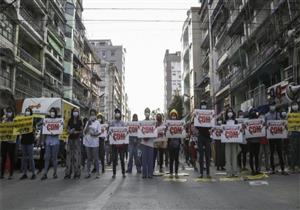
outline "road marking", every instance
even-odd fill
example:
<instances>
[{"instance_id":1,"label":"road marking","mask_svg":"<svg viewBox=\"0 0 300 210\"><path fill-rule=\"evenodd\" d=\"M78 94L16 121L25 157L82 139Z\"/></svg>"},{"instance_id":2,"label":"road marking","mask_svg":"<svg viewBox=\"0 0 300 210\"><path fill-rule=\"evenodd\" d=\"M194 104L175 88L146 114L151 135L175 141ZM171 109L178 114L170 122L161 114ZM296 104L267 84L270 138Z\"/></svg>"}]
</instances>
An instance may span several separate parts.
<instances>
[{"instance_id":1,"label":"road marking","mask_svg":"<svg viewBox=\"0 0 300 210\"><path fill-rule=\"evenodd\" d=\"M188 179L184 179L180 178L182 179L178 178L180 179L172 178L166 178L164 179L163 180L163 181L174 182L186 182L187 180Z\"/></svg>"},{"instance_id":2,"label":"road marking","mask_svg":"<svg viewBox=\"0 0 300 210\"><path fill-rule=\"evenodd\" d=\"M249 185L252 186L256 186L267 185L268 187L269 183L266 181L249 181Z\"/></svg>"},{"instance_id":3,"label":"road marking","mask_svg":"<svg viewBox=\"0 0 300 210\"><path fill-rule=\"evenodd\" d=\"M197 182L217 182L217 180L212 178L198 178L194 180Z\"/></svg>"},{"instance_id":4,"label":"road marking","mask_svg":"<svg viewBox=\"0 0 300 210\"><path fill-rule=\"evenodd\" d=\"M223 181L242 181L242 178L240 177L222 177L218 180Z\"/></svg>"},{"instance_id":5,"label":"road marking","mask_svg":"<svg viewBox=\"0 0 300 210\"><path fill-rule=\"evenodd\" d=\"M263 173L264 174L252 175L246 176L245 175L244 180L258 180L265 179L269 177L268 175Z\"/></svg>"}]
</instances>

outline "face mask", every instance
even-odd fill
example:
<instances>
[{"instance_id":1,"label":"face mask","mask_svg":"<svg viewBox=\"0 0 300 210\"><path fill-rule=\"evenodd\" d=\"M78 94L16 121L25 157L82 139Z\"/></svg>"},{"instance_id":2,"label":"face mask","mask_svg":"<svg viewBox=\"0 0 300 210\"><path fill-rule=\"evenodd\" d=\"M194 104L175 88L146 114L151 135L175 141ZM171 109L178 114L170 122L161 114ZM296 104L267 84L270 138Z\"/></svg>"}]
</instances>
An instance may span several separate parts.
<instances>
[{"instance_id":1,"label":"face mask","mask_svg":"<svg viewBox=\"0 0 300 210\"><path fill-rule=\"evenodd\" d=\"M150 113L145 113L145 116L148 118L150 115Z\"/></svg>"},{"instance_id":2,"label":"face mask","mask_svg":"<svg viewBox=\"0 0 300 210\"><path fill-rule=\"evenodd\" d=\"M12 116L12 112L8 112L6 113L7 117L11 117Z\"/></svg>"},{"instance_id":3,"label":"face mask","mask_svg":"<svg viewBox=\"0 0 300 210\"><path fill-rule=\"evenodd\" d=\"M171 118L172 120L176 120L176 116L172 116Z\"/></svg>"},{"instance_id":4,"label":"face mask","mask_svg":"<svg viewBox=\"0 0 300 210\"><path fill-rule=\"evenodd\" d=\"M115 117L119 119L121 117L120 113L116 113L115 116Z\"/></svg>"},{"instance_id":5,"label":"face mask","mask_svg":"<svg viewBox=\"0 0 300 210\"><path fill-rule=\"evenodd\" d=\"M298 107L299 109L298 105L293 105L292 108L293 111L298 111Z\"/></svg>"},{"instance_id":6,"label":"face mask","mask_svg":"<svg viewBox=\"0 0 300 210\"><path fill-rule=\"evenodd\" d=\"M205 105L201 105L201 109L206 109L208 107Z\"/></svg>"},{"instance_id":7,"label":"face mask","mask_svg":"<svg viewBox=\"0 0 300 210\"><path fill-rule=\"evenodd\" d=\"M287 113L286 112L282 112L281 115L284 117L286 117Z\"/></svg>"},{"instance_id":8,"label":"face mask","mask_svg":"<svg viewBox=\"0 0 300 210\"><path fill-rule=\"evenodd\" d=\"M50 115L53 119L55 116L55 112L50 112Z\"/></svg>"},{"instance_id":9,"label":"face mask","mask_svg":"<svg viewBox=\"0 0 300 210\"><path fill-rule=\"evenodd\" d=\"M222 121L218 121L218 124L221 125L222 123Z\"/></svg>"},{"instance_id":10,"label":"face mask","mask_svg":"<svg viewBox=\"0 0 300 210\"><path fill-rule=\"evenodd\" d=\"M270 109L273 113L274 112L276 107L275 106L271 106Z\"/></svg>"},{"instance_id":11,"label":"face mask","mask_svg":"<svg viewBox=\"0 0 300 210\"><path fill-rule=\"evenodd\" d=\"M234 117L233 116L233 113L232 112L228 112L227 116L230 118Z\"/></svg>"},{"instance_id":12,"label":"face mask","mask_svg":"<svg viewBox=\"0 0 300 210\"><path fill-rule=\"evenodd\" d=\"M26 111L25 114L25 116L30 116L31 113L28 111Z\"/></svg>"},{"instance_id":13,"label":"face mask","mask_svg":"<svg viewBox=\"0 0 300 210\"><path fill-rule=\"evenodd\" d=\"M95 121L96 119L96 115L95 117L94 115L90 117L90 120Z\"/></svg>"},{"instance_id":14,"label":"face mask","mask_svg":"<svg viewBox=\"0 0 300 210\"><path fill-rule=\"evenodd\" d=\"M73 116L76 117L80 116L79 115L79 113L77 112L73 112Z\"/></svg>"}]
</instances>

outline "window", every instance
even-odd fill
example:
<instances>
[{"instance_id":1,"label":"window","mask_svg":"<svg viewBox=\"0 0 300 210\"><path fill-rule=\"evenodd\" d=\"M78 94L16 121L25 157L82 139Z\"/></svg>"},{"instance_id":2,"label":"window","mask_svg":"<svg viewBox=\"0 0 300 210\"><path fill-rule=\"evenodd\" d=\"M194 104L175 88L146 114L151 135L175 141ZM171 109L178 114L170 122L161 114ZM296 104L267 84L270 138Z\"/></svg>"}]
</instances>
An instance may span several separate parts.
<instances>
[{"instance_id":1,"label":"window","mask_svg":"<svg viewBox=\"0 0 300 210\"><path fill-rule=\"evenodd\" d=\"M106 57L106 52L104 51L101 52L102 57L106 58L104 57Z\"/></svg>"},{"instance_id":2,"label":"window","mask_svg":"<svg viewBox=\"0 0 300 210\"><path fill-rule=\"evenodd\" d=\"M111 50L111 56L115 56L115 50Z\"/></svg>"},{"instance_id":3,"label":"window","mask_svg":"<svg viewBox=\"0 0 300 210\"><path fill-rule=\"evenodd\" d=\"M72 58L71 60L72 56L72 52L68 49L65 49L64 58L65 61L67 62L71 62Z\"/></svg>"},{"instance_id":4,"label":"window","mask_svg":"<svg viewBox=\"0 0 300 210\"><path fill-rule=\"evenodd\" d=\"M12 82L11 84L12 78L12 74L10 70L11 67L5 62L3 60L2 62L0 61L1 62L0 75L0 85L3 86L10 88L11 88Z\"/></svg>"},{"instance_id":5,"label":"window","mask_svg":"<svg viewBox=\"0 0 300 210\"><path fill-rule=\"evenodd\" d=\"M69 38L71 38L72 34L72 27L70 27L70 26L66 24L65 27L65 36Z\"/></svg>"},{"instance_id":6,"label":"window","mask_svg":"<svg viewBox=\"0 0 300 210\"><path fill-rule=\"evenodd\" d=\"M74 5L68 2L67 2L65 6L65 12L68 14L73 16L74 14L74 9L75 9Z\"/></svg>"},{"instance_id":7,"label":"window","mask_svg":"<svg viewBox=\"0 0 300 210\"><path fill-rule=\"evenodd\" d=\"M1 19L0 26L0 35L1 35L11 42L13 42L14 36L15 27L14 26L10 19L4 14L2 13L0 13L0 21Z\"/></svg>"}]
</instances>

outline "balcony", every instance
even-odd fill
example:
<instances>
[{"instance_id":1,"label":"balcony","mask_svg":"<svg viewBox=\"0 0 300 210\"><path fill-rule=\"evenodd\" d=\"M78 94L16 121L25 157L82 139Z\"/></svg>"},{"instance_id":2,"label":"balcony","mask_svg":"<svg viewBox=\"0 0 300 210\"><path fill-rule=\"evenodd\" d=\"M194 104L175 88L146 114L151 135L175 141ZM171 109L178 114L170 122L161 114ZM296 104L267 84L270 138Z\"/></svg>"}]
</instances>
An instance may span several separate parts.
<instances>
[{"instance_id":1,"label":"balcony","mask_svg":"<svg viewBox=\"0 0 300 210\"><path fill-rule=\"evenodd\" d=\"M202 39L201 48L206 48L207 47L208 49L209 43L209 39L208 34L209 36L209 31L207 28L206 30L201 32L202 36Z\"/></svg>"},{"instance_id":2,"label":"balcony","mask_svg":"<svg viewBox=\"0 0 300 210\"><path fill-rule=\"evenodd\" d=\"M44 34L42 22L40 21L38 21L36 20L40 18L36 18L31 16L29 10L28 12L25 8L21 8L23 9L20 9L20 13L24 20L41 36L42 40L43 38L43 34Z\"/></svg>"},{"instance_id":3,"label":"balcony","mask_svg":"<svg viewBox=\"0 0 300 210\"><path fill-rule=\"evenodd\" d=\"M218 31L220 32L216 35L215 42L215 46L217 49L219 45L222 44L224 39L222 38L224 38L226 33L227 33L227 29L226 24Z\"/></svg>"},{"instance_id":4,"label":"balcony","mask_svg":"<svg viewBox=\"0 0 300 210\"><path fill-rule=\"evenodd\" d=\"M221 79L220 84L220 86L217 91L218 92L224 88L228 85L230 84L231 80L231 75L229 75Z\"/></svg>"},{"instance_id":5,"label":"balcony","mask_svg":"<svg viewBox=\"0 0 300 210\"><path fill-rule=\"evenodd\" d=\"M30 55L30 53L26 52L24 49L20 48L19 47L18 54L21 59L25 61L29 64L34 67L39 71L41 72L42 70L42 66L40 61Z\"/></svg>"},{"instance_id":6,"label":"balcony","mask_svg":"<svg viewBox=\"0 0 300 210\"><path fill-rule=\"evenodd\" d=\"M256 30L262 26L263 26L264 21L268 18L269 14L265 9L258 11L256 9L254 12L253 18L248 28L248 36L250 37L254 37L256 32L258 31Z\"/></svg>"},{"instance_id":7,"label":"balcony","mask_svg":"<svg viewBox=\"0 0 300 210\"><path fill-rule=\"evenodd\" d=\"M56 35L56 39L57 37L59 41L63 44L65 43L64 35L62 31L62 30L57 27L56 28L51 24L50 24L47 26L54 35Z\"/></svg>"}]
</instances>

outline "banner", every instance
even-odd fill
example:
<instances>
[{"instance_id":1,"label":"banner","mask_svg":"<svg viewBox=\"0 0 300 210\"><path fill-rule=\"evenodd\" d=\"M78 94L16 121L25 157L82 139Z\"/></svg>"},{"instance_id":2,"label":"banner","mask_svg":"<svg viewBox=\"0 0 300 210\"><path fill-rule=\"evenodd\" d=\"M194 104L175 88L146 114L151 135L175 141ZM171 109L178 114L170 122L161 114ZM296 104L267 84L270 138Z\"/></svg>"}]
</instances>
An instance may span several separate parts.
<instances>
[{"instance_id":1,"label":"banner","mask_svg":"<svg viewBox=\"0 0 300 210\"><path fill-rule=\"evenodd\" d=\"M17 137L18 136L10 135L4 135L0 136L0 142L3 141L16 141Z\"/></svg>"},{"instance_id":2,"label":"banner","mask_svg":"<svg viewBox=\"0 0 300 210\"><path fill-rule=\"evenodd\" d=\"M129 136L137 137L138 136L138 132L140 124L140 122L135 121L133 122L127 122L128 132L129 132Z\"/></svg>"},{"instance_id":3,"label":"banner","mask_svg":"<svg viewBox=\"0 0 300 210\"><path fill-rule=\"evenodd\" d=\"M291 131L296 131L300 132L300 113L289 113L288 116L288 129L289 133Z\"/></svg>"},{"instance_id":4,"label":"banner","mask_svg":"<svg viewBox=\"0 0 300 210\"><path fill-rule=\"evenodd\" d=\"M165 142L167 141L166 134L166 126L164 125L162 125L156 128L157 135L157 138L154 139L154 142Z\"/></svg>"},{"instance_id":5,"label":"banner","mask_svg":"<svg viewBox=\"0 0 300 210\"><path fill-rule=\"evenodd\" d=\"M267 123L267 139L286 139L288 135L287 126L287 121L285 120L268 120Z\"/></svg>"},{"instance_id":6,"label":"banner","mask_svg":"<svg viewBox=\"0 0 300 210\"><path fill-rule=\"evenodd\" d=\"M245 123L245 135L246 139L261 137L265 137L266 135L266 129L264 125L264 119L247 119Z\"/></svg>"},{"instance_id":7,"label":"banner","mask_svg":"<svg viewBox=\"0 0 300 210\"><path fill-rule=\"evenodd\" d=\"M109 130L110 135L109 136L109 140L111 145L129 144L128 132L128 128L126 127L110 127Z\"/></svg>"},{"instance_id":8,"label":"banner","mask_svg":"<svg viewBox=\"0 0 300 210\"><path fill-rule=\"evenodd\" d=\"M223 131L222 126L214 126L211 130L211 136L210 134L211 139L217 140L221 140L221 136L222 132Z\"/></svg>"},{"instance_id":9,"label":"banner","mask_svg":"<svg viewBox=\"0 0 300 210\"><path fill-rule=\"evenodd\" d=\"M31 116L17 116L14 120L14 121L13 135L20 135L30 133L34 132L33 131L33 117Z\"/></svg>"},{"instance_id":10,"label":"banner","mask_svg":"<svg viewBox=\"0 0 300 210\"><path fill-rule=\"evenodd\" d=\"M156 128L156 122L154 121L142 121L141 120L140 125L138 132L138 137L141 138L155 138L157 137Z\"/></svg>"},{"instance_id":11,"label":"banner","mask_svg":"<svg viewBox=\"0 0 300 210\"><path fill-rule=\"evenodd\" d=\"M13 122L3 122L5 123L0 123L0 136L6 136L11 135L13 134L13 130L14 124Z\"/></svg>"},{"instance_id":12,"label":"banner","mask_svg":"<svg viewBox=\"0 0 300 210\"><path fill-rule=\"evenodd\" d=\"M42 134L46 134L55 135L62 134L63 132L63 118L45 118L43 122L43 125Z\"/></svg>"},{"instance_id":13,"label":"banner","mask_svg":"<svg viewBox=\"0 0 300 210\"><path fill-rule=\"evenodd\" d=\"M101 130L100 137L102 138L106 138L108 135L108 124L101 124Z\"/></svg>"},{"instance_id":14,"label":"banner","mask_svg":"<svg viewBox=\"0 0 300 210\"><path fill-rule=\"evenodd\" d=\"M184 138L186 137L186 133L184 127L184 121L178 120L167 120L166 123L167 130L166 133L166 137L169 138Z\"/></svg>"},{"instance_id":15,"label":"banner","mask_svg":"<svg viewBox=\"0 0 300 210\"><path fill-rule=\"evenodd\" d=\"M213 127L215 124L214 114L215 114L214 110L201 110L197 109L195 110L195 114L194 123L195 127Z\"/></svg>"},{"instance_id":16,"label":"banner","mask_svg":"<svg viewBox=\"0 0 300 210\"><path fill-rule=\"evenodd\" d=\"M223 133L222 131L221 138L221 142L224 143L243 143L243 133L241 132L242 126L238 124L239 125L222 125Z\"/></svg>"}]
</instances>

